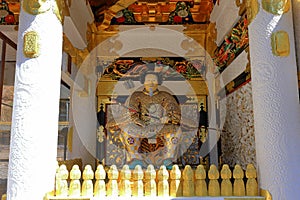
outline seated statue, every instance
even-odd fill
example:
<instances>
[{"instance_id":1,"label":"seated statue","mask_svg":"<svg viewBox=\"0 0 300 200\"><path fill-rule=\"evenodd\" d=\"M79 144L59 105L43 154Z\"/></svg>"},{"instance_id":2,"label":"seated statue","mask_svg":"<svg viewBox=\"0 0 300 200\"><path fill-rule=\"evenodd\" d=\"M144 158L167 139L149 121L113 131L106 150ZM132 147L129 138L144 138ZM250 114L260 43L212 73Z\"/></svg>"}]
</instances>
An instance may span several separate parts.
<instances>
[{"instance_id":1,"label":"seated statue","mask_svg":"<svg viewBox=\"0 0 300 200\"><path fill-rule=\"evenodd\" d=\"M144 167L151 164L158 168L163 164L169 168L173 165L172 164L178 157L179 149L179 145L181 141L181 134L182 134L180 125L181 117L181 111L179 103L176 100L171 94L165 91L159 91L158 87L162 82L162 78L160 74L156 72L150 71L141 76L141 81L144 85L144 89L141 91L135 91L127 100L126 105L122 106L126 108L121 119L115 119L107 123L107 129L114 134L114 138L126 151L127 164L132 168L133 168L138 164Z\"/></svg>"}]
</instances>

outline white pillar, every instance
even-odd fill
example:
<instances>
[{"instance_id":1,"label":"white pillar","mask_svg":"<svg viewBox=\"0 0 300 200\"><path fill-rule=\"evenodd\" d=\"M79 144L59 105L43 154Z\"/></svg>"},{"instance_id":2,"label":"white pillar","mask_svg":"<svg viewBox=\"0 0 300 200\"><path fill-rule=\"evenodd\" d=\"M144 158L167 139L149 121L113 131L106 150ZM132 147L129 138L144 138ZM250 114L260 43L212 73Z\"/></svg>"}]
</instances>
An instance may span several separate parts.
<instances>
[{"instance_id":1,"label":"white pillar","mask_svg":"<svg viewBox=\"0 0 300 200\"><path fill-rule=\"evenodd\" d=\"M255 18L249 26L250 51L254 114L255 139L260 188L270 192L274 200L291 199L297 199L300 195L299 184L300 186L300 172L299 168L300 162L300 151L298 150L300 145L300 111L297 84L297 76L294 40L292 13L291 9L286 13L279 15L272 14L263 9L262 4L262 0L258 0L260 6L259 11ZM286 56L275 56L272 52L271 34L279 31L284 31L289 35L290 53ZM283 48L288 44L286 40L279 48Z\"/></svg>"},{"instance_id":2,"label":"white pillar","mask_svg":"<svg viewBox=\"0 0 300 200\"><path fill-rule=\"evenodd\" d=\"M9 164L7 195L7 200L41 200L47 192L53 190L56 165L58 122L61 67L62 45L62 26L52 9L53 0L47 0L41 8L46 12L35 15L25 12L23 7L21 8L19 30L15 82L14 99ZM23 52L24 35L31 31L37 33L38 37L36 45L39 46L39 55L35 58L27 58ZM30 38L27 42L28 54L34 47L34 38ZM22 0L22 5L28 3L28 1ZM32 6L36 6L35 2Z\"/></svg>"}]
</instances>

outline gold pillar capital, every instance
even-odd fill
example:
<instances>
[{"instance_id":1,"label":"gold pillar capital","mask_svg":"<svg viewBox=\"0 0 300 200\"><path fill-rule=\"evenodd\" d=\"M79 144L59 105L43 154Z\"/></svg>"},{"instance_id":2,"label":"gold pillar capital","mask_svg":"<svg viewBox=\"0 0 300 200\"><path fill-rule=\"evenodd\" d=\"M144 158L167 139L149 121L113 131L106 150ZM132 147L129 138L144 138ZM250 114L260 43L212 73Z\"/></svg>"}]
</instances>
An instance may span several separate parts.
<instances>
[{"instance_id":1,"label":"gold pillar capital","mask_svg":"<svg viewBox=\"0 0 300 200\"><path fill-rule=\"evenodd\" d=\"M262 6L265 11L275 15L280 15L285 13L289 11L291 6L291 4L290 0L262 0Z\"/></svg>"},{"instance_id":2,"label":"gold pillar capital","mask_svg":"<svg viewBox=\"0 0 300 200\"><path fill-rule=\"evenodd\" d=\"M22 3L22 7L24 11L32 15L37 15L46 12L51 9L51 1L47 0L23 0Z\"/></svg>"}]
</instances>

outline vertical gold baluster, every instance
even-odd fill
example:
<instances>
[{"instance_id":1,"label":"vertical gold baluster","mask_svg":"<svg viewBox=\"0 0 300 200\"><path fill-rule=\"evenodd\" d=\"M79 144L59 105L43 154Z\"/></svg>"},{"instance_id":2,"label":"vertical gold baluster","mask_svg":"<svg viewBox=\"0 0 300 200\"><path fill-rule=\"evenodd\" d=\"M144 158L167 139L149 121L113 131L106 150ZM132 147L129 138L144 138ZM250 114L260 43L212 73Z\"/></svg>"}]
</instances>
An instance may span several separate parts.
<instances>
[{"instance_id":1,"label":"vertical gold baluster","mask_svg":"<svg viewBox=\"0 0 300 200\"><path fill-rule=\"evenodd\" d=\"M190 165L186 165L183 172L183 196L188 197L194 196L195 192L194 183L194 173Z\"/></svg>"},{"instance_id":2,"label":"vertical gold baluster","mask_svg":"<svg viewBox=\"0 0 300 200\"><path fill-rule=\"evenodd\" d=\"M221 187L221 196L232 196L232 184L230 180L232 176L232 173L230 169L228 164L224 164L222 167L221 172L221 180L222 178Z\"/></svg>"},{"instance_id":3,"label":"vertical gold baluster","mask_svg":"<svg viewBox=\"0 0 300 200\"><path fill-rule=\"evenodd\" d=\"M211 165L209 170L208 173L209 182L208 187L208 195L211 196L220 196L220 186L218 181L219 177L219 171L218 171L216 166L215 165Z\"/></svg>"},{"instance_id":4,"label":"vertical gold baluster","mask_svg":"<svg viewBox=\"0 0 300 200\"><path fill-rule=\"evenodd\" d=\"M112 165L109 170L108 173L108 178L109 180L107 186L107 196L114 196L114 197L118 196L118 182L117 182L119 175L118 169L117 169L116 165Z\"/></svg>"},{"instance_id":5,"label":"vertical gold baluster","mask_svg":"<svg viewBox=\"0 0 300 200\"><path fill-rule=\"evenodd\" d=\"M95 174L96 181L94 187L94 197L102 197L106 196L106 188L105 183L106 173L104 169L103 165L98 165Z\"/></svg>"},{"instance_id":6,"label":"vertical gold baluster","mask_svg":"<svg viewBox=\"0 0 300 200\"><path fill-rule=\"evenodd\" d=\"M71 170L70 175L70 179L71 179L70 183L69 192L69 196L73 197L77 197L81 196L81 185L80 180L81 176L81 172L78 165L74 165Z\"/></svg>"},{"instance_id":7,"label":"vertical gold baluster","mask_svg":"<svg viewBox=\"0 0 300 200\"><path fill-rule=\"evenodd\" d=\"M195 173L195 195L198 196L207 196L208 194L207 190L206 177L206 172L204 167L201 163L200 165L198 165L196 170Z\"/></svg>"},{"instance_id":8,"label":"vertical gold baluster","mask_svg":"<svg viewBox=\"0 0 300 200\"><path fill-rule=\"evenodd\" d=\"M246 195L249 196L258 196L258 184L256 179L257 177L257 173L255 168L253 164L248 164L246 170L247 183L246 184Z\"/></svg>"},{"instance_id":9,"label":"vertical gold baluster","mask_svg":"<svg viewBox=\"0 0 300 200\"><path fill-rule=\"evenodd\" d=\"M156 178L156 172L153 165L149 165L147 168L147 170L145 172L145 183L144 187L145 191L145 196L148 196L155 197L157 193L156 191L157 189L155 180Z\"/></svg>"},{"instance_id":10,"label":"vertical gold baluster","mask_svg":"<svg viewBox=\"0 0 300 200\"><path fill-rule=\"evenodd\" d=\"M233 195L236 196L245 196L245 185L243 180L244 176L244 172L240 165L235 165L235 167L233 171L233 176L235 180L234 179L233 191Z\"/></svg>"},{"instance_id":11,"label":"vertical gold baluster","mask_svg":"<svg viewBox=\"0 0 300 200\"><path fill-rule=\"evenodd\" d=\"M181 172L178 166L179 165L173 165L172 169L170 173L170 180L171 178L170 185L170 196L175 197L183 196L182 195L182 189L181 176Z\"/></svg>"},{"instance_id":12,"label":"vertical gold baluster","mask_svg":"<svg viewBox=\"0 0 300 200\"><path fill-rule=\"evenodd\" d=\"M131 195L131 180L130 182L131 176L131 170L130 170L128 165L124 165L120 173L120 180L121 178L119 185L119 192L120 196L126 197L130 197Z\"/></svg>"}]
</instances>

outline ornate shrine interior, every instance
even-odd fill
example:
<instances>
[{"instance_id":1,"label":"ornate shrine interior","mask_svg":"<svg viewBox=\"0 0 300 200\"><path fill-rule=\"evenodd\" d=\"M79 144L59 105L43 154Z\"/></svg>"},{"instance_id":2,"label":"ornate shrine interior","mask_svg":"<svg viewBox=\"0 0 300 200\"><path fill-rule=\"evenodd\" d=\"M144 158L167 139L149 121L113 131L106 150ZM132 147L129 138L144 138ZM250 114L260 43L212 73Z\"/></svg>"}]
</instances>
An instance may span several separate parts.
<instances>
[{"instance_id":1,"label":"ornate shrine interior","mask_svg":"<svg viewBox=\"0 0 300 200\"><path fill-rule=\"evenodd\" d=\"M162 65L165 75L164 80L171 85L175 83L187 82L193 87L193 95L176 94L179 99L189 99L180 103L184 105L189 104L197 106L198 112L202 103L206 112L208 108L208 92L206 76L208 70L215 74L223 72L239 54L248 48L248 36L246 6L244 2L239 4L240 9L239 13L240 17L238 21L224 39L217 45L215 41L217 36L215 24L210 22L210 16L214 6L220 3L216 0L147 0L136 1L130 0L109 1L101 0L77 1L67 0L69 1L57 1L60 5L65 16L64 51L66 55L66 65L64 70L68 77L78 71L78 67L82 65L89 54L95 49L102 53L93 60L98 80L97 87L97 108L99 113L102 105L110 105L113 99L124 99L128 94L122 94L116 97L113 90L121 78L123 87L130 87L130 80L137 81L139 74L133 73L134 69L138 72L137 66L141 64ZM149 31L157 31L161 27L170 31L174 30L183 33L184 37L174 51L148 47L141 49L133 49L120 56L120 52L126 43L118 38L134 27L145 27L143 35L145 39ZM17 26L19 22L20 0L8 0L0 2L2 12L1 25ZM92 17L87 24L78 29L80 33L68 33L68 28L70 15L74 23L81 20L71 7L86 6ZM224 87L226 95L230 94L241 85L250 80L250 65L243 73ZM200 162L199 156L195 150L194 154L198 156L196 161L191 162L195 164ZM208 68L209 62L213 62L217 67ZM225 95L221 92L215 95L220 99ZM221 91L221 86L217 84L216 91ZM66 110L66 104L62 104L61 110ZM168 32L159 32L166 35L168 39ZM185 53L179 53L178 49L182 49ZM134 45L134 39L128 40ZM105 112L107 106L103 106Z\"/></svg>"}]
</instances>

